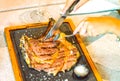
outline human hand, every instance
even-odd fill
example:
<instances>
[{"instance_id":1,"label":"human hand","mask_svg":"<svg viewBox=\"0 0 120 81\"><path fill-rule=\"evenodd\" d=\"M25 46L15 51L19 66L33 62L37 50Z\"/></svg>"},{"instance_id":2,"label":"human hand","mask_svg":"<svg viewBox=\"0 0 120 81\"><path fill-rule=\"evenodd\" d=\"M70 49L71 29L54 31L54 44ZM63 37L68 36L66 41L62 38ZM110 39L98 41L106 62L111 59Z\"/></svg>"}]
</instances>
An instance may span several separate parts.
<instances>
[{"instance_id":1,"label":"human hand","mask_svg":"<svg viewBox=\"0 0 120 81\"><path fill-rule=\"evenodd\" d=\"M66 11L75 0L66 0L66 3L62 11L62 13L65 13ZM78 4L74 7L73 11L76 11L77 9L88 1L90 0L80 0Z\"/></svg>"},{"instance_id":2,"label":"human hand","mask_svg":"<svg viewBox=\"0 0 120 81\"><path fill-rule=\"evenodd\" d=\"M73 33L77 32L78 31L81 36L96 36L100 34L105 34L103 33L111 32L119 36L120 34L120 20L116 18L108 16L102 16L100 17L90 17L86 18L82 21L80 23Z\"/></svg>"}]
</instances>

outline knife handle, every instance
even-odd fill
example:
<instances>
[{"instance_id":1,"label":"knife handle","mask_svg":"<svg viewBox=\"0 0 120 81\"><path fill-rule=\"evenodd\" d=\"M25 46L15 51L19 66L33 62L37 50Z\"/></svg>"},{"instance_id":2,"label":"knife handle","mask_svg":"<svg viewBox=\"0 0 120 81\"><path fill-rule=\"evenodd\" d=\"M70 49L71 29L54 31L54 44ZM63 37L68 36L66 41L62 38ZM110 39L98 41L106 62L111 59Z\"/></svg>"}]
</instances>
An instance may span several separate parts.
<instances>
[{"instance_id":1,"label":"knife handle","mask_svg":"<svg viewBox=\"0 0 120 81\"><path fill-rule=\"evenodd\" d=\"M75 6L80 0L74 0L74 1L69 7L63 15L63 16L67 16L70 12L72 12Z\"/></svg>"}]
</instances>

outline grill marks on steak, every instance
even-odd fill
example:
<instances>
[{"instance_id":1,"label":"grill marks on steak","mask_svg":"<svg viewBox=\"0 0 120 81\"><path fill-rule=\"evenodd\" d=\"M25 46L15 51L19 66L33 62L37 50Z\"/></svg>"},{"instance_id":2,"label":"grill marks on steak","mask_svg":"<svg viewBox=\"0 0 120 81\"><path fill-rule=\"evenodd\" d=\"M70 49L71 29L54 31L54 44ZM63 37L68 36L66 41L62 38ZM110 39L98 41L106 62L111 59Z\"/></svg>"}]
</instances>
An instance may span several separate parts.
<instances>
[{"instance_id":1,"label":"grill marks on steak","mask_svg":"<svg viewBox=\"0 0 120 81\"><path fill-rule=\"evenodd\" d=\"M48 73L49 74L53 74L55 76L58 72L62 71L65 72L65 70L69 70L77 61L77 60L79 57L79 52L78 52L76 47L75 47L64 39L62 41L60 40L52 42L54 41L49 40L47 40L43 42L42 40L41 42L42 38L40 39L33 39L26 36L22 36L20 40L20 46L23 51L24 49L24 53L23 54L28 58L25 58L26 62L27 63L29 67L33 68L39 71L43 70L44 71Z\"/></svg>"},{"instance_id":2,"label":"grill marks on steak","mask_svg":"<svg viewBox=\"0 0 120 81\"><path fill-rule=\"evenodd\" d=\"M42 42L38 40L32 39L28 41L30 46L36 55L50 55L56 52L57 50L57 48L55 48L58 44L54 42Z\"/></svg>"}]
</instances>

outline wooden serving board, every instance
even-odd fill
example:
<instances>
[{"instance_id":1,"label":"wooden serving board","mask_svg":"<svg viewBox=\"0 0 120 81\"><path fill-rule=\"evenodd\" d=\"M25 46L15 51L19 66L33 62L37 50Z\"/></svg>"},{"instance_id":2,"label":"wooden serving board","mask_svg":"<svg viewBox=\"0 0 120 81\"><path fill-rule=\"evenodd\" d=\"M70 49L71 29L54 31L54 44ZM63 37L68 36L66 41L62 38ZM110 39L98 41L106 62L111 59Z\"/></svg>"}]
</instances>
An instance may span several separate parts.
<instances>
[{"instance_id":1,"label":"wooden serving board","mask_svg":"<svg viewBox=\"0 0 120 81\"><path fill-rule=\"evenodd\" d=\"M19 26L11 26L4 29L6 30L4 30L7 43L10 56L11 60L14 73L16 81L26 81L26 79L24 79L25 77L22 72L21 69L22 65L21 67L20 62L18 58L19 57L19 53L17 56L17 52L18 53L16 48L15 47L16 43L15 45L15 41L11 40L15 38L13 37L11 32L14 31L19 31L27 29L38 28L45 26L47 26L48 23L34 23L32 24L23 25ZM98 72L90 56L89 55L88 50L87 52L86 48L79 35L76 35L77 40L80 46L84 56L86 60L86 61L90 67L92 73L96 80L94 81L102 81L101 77ZM68 23L72 30L76 29L75 28L75 25L73 23L71 19L67 19L63 22L66 23ZM81 81L86 81L84 80L79 80ZM16 33L19 35L18 33L20 32ZM77 81L78 81L78 80L74 80ZM37 79L36 81L38 81ZM89 81L91 81L90 79Z\"/></svg>"}]
</instances>

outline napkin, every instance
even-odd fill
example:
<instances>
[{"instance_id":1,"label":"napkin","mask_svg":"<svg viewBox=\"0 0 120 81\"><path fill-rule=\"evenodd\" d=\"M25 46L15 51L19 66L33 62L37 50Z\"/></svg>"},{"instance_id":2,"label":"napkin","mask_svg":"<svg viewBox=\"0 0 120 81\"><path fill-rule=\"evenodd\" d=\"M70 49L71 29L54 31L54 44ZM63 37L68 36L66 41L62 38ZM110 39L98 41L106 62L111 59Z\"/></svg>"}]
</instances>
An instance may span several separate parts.
<instances>
[{"instance_id":1,"label":"napkin","mask_svg":"<svg viewBox=\"0 0 120 81\"><path fill-rule=\"evenodd\" d=\"M114 34L105 34L105 35L94 42L87 46L88 52L90 53L90 57L91 56L93 61L106 67L113 70L120 71L120 41L118 37Z\"/></svg>"}]
</instances>

